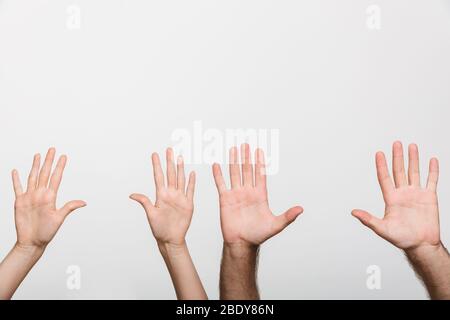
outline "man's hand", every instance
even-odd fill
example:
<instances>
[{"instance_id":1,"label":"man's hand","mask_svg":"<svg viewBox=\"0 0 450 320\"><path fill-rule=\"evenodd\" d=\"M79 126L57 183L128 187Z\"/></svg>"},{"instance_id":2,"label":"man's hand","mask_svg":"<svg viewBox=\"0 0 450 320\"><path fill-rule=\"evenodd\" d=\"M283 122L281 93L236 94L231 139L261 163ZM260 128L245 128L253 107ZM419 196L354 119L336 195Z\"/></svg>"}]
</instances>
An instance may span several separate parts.
<instances>
[{"instance_id":1,"label":"man's hand","mask_svg":"<svg viewBox=\"0 0 450 320\"><path fill-rule=\"evenodd\" d=\"M10 299L28 273L43 254L48 244L53 238L67 216L73 211L86 205L85 201L71 201L58 210L56 206L57 195L60 186L67 160L67 156L61 156L52 173L52 168L55 156L55 149L51 148L48 153L41 169L40 166L40 154L35 155L26 190L23 189L17 170L12 171L13 184L16 198L15 205L15 219L17 235L17 240L14 247L0 265L0 299Z\"/></svg>"},{"instance_id":2,"label":"man's hand","mask_svg":"<svg viewBox=\"0 0 450 320\"><path fill-rule=\"evenodd\" d=\"M172 279L178 299L183 300L202 300L208 298L191 258L185 241L185 237L192 219L194 207L193 203L195 187L195 173L191 172L186 188L185 176L183 158L180 156L177 161L177 165L175 168L173 151L170 147L166 152L167 166L167 184L166 184L160 161L158 154L154 153L152 158L154 177L156 188L156 201L154 205L147 196L140 194L132 194L130 198L140 203L146 212L148 220L154 236L157 241L159 249L164 259Z\"/></svg>"},{"instance_id":3,"label":"man's hand","mask_svg":"<svg viewBox=\"0 0 450 320\"><path fill-rule=\"evenodd\" d=\"M45 248L55 235L67 216L73 211L86 205L85 201L72 201L63 206L60 210L56 208L56 203L57 195L63 175L67 160L67 156L61 156L53 172L52 167L55 157L55 149L51 148L48 152L44 163L40 171L40 154L35 155L32 168L28 180L27 190L24 193L18 173L15 169L12 174L14 190L16 195L15 208L15 218L17 234L17 246L24 248Z\"/></svg>"},{"instance_id":4,"label":"man's hand","mask_svg":"<svg viewBox=\"0 0 450 320\"><path fill-rule=\"evenodd\" d=\"M280 232L295 220L304 210L300 207L294 207L290 209L285 213L279 216L274 216L269 207L267 192L264 154L262 150L257 149L255 157L257 162L253 167L250 151L248 143L241 146L241 165L239 164L237 147L233 147L230 151L230 165L229 165L231 185L231 189L227 189L219 164L214 164L213 169L213 173L220 199L220 211L222 231L225 243L230 244L242 244L259 245Z\"/></svg>"},{"instance_id":5,"label":"man's hand","mask_svg":"<svg viewBox=\"0 0 450 320\"><path fill-rule=\"evenodd\" d=\"M409 146L409 166L407 174L404 167L403 148L401 142L395 142L393 146L393 169L394 183L391 179L384 154L380 151L376 155L376 164L378 177L385 203L385 213L382 219L375 217L364 210L353 210L352 214L377 234L397 247L403 249L412 266L427 288L431 298L436 299L450 299L450 258L449 254L441 242L440 235L438 199L436 194L439 172L439 164L436 158L430 159L428 179L426 187L421 187L419 168L419 157L417 145L413 144Z\"/></svg>"},{"instance_id":6,"label":"man's hand","mask_svg":"<svg viewBox=\"0 0 450 320\"><path fill-rule=\"evenodd\" d=\"M376 164L379 181L385 202L385 213L382 219L373 216L365 211L355 209L352 214L367 226L380 236L403 250L410 250L422 247L431 247L440 246L439 216L438 203L436 191L439 172L438 160L434 158L430 160L427 187L422 188L420 182L418 149L416 145L409 145L409 161L408 178L405 171L402 145L399 141L393 144L393 166L394 184L390 176L384 154L379 151L376 156Z\"/></svg>"},{"instance_id":7,"label":"man's hand","mask_svg":"<svg viewBox=\"0 0 450 320\"><path fill-rule=\"evenodd\" d=\"M241 166L239 164L237 147L230 149L230 171L231 189L227 189L219 164L213 164L213 173L220 199L220 208L221 224L224 241L220 280L220 299L243 300L252 300L259 299L256 277L259 245L283 230L299 216L304 210L300 207L293 207L280 216L274 216L269 208L267 192L264 153L258 148L255 155L256 163L253 167L249 144L244 144L241 148Z\"/></svg>"}]
</instances>

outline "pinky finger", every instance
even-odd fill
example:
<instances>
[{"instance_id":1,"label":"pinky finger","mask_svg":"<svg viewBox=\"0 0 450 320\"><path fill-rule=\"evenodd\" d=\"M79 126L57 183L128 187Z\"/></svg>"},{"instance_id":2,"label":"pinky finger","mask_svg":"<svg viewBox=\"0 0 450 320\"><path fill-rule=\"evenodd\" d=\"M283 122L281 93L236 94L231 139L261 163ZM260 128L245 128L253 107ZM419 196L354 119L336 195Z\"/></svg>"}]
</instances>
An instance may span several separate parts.
<instances>
[{"instance_id":1,"label":"pinky finger","mask_svg":"<svg viewBox=\"0 0 450 320\"><path fill-rule=\"evenodd\" d=\"M15 196L17 197L23 194L23 189L18 172L17 170L13 170L12 173L13 189L14 187Z\"/></svg>"},{"instance_id":2,"label":"pinky finger","mask_svg":"<svg viewBox=\"0 0 450 320\"><path fill-rule=\"evenodd\" d=\"M429 168L429 172L427 184L427 188L430 190L435 192L437 190L437 186L439 177L439 162L437 158L432 158L430 161Z\"/></svg>"}]
</instances>

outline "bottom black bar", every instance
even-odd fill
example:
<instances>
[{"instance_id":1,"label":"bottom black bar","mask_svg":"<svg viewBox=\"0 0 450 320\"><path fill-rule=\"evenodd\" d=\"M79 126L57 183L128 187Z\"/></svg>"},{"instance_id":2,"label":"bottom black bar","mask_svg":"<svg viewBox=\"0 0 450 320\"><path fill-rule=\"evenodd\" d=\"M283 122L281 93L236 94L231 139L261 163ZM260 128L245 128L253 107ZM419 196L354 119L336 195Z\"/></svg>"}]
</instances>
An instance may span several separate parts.
<instances>
[{"instance_id":1,"label":"bottom black bar","mask_svg":"<svg viewBox=\"0 0 450 320\"><path fill-rule=\"evenodd\" d=\"M88 317L97 316L102 318L106 317L125 318L136 317L150 319L154 318L185 319L272 319L280 318L285 319L306 319L325 316L330 317L339 317L364 319L368 317L373 317L400 316L398 317L425 315L429 317L432 313L437 312L446 314L450 309L450 302L446 301L330 301L276 301L234 301L230 302L218 301L188 301L184 302L176 301L18 301L0 302L0 311L3 315L6 311L15 316L42 316L46 318L54 317L60 319L62 315L69 315L73 317Z\"/></svg>"}]
</instances>

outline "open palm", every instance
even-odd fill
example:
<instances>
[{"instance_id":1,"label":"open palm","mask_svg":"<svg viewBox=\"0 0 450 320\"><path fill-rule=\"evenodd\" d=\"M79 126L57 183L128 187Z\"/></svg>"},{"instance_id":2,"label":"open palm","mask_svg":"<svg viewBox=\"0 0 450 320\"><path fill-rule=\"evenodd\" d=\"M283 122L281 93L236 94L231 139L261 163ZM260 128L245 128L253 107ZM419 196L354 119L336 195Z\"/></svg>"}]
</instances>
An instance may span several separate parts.
<instances>
[{"instance_id":1,"label":"open palm","mask_svg":"<svg viewBox=\"0 0 450 320\"><path fill-rule=\"evenodd\" d=\"M280 232L297 218L304 210L300 207L293 207L285 213L279 216L274 216L269 207L267 192L264 153L259 148L256 152L256 163L254 167L251 159L250 148L248 144L243 144L241 150L241 165L239 165L237 148L235 147L230 150L230 171L231 189L227 189L220 166L214 163L213 172L220 199L221 223L224 240L228 243L246 243L258 245Z\"/></svg>"},{"instance_id":2,"label":"open palm","mask_svg":"<svg viewBox=\"0 0 450 320\"><path fill-rule=\"evenodd\" d=\"M440 244L439 215L437 193L436 193L439 171L438 161L434 158L430 160L428 181L426 187L422 189L420 181L418 149L416 145L409 145L409 159L408 178L404 166L403 148L400 142L395 142L393 148L393 167L394 183L391 179L384 154L380 152L376 154L376 161L378 177L385 202L385 214L382 220L362 210L354 210L353 215L379 235L396 246L405 250L412 249L422 246L435 246Z\"/></svg>"},{"instance_id":3,"label":"open palm","mask_svg":"<svg viewBox=\"0 0 450 320\"><path fill-rule=\"evenodd\" d=\"M156 201L154 205L147 196L140 194L132 194L130 198L140 203L145 209L153 234L158 242L179 245L184 243L186 234L190 225L194 208L193 202L195 183L195 174L192 172L189 177L187 189L185 181L184 164L182 157L178 157L177 168L175 168L173 150L169 148L166 155L167 161L167 187L165 184L165 180L158 154L153 154L152 158L156 191Z\"/></svg>"},{"instance_id":4,"label":"open palm","mask_svg":"<svg viewBox=\"0 0 450 320\"><path fill-rule=\"evenodd\" d=\"M17 245L27 247L45 247L53 238L67 216L71 212L86 205L83 201L72 201L68 203L60 209L56 209L56 202L58 190L60 185L67 160L67 156L62 156L59 160L53 173L51 172L55 156L55 151L52 147L47 155L42 169L40 171L40 155L35 155L32 168L28 180L27 190L24 193L18 173L15 169L12 174L14 188L16 196L15 207L15 219L17 234Z\"/></svg>"}]
</instances>

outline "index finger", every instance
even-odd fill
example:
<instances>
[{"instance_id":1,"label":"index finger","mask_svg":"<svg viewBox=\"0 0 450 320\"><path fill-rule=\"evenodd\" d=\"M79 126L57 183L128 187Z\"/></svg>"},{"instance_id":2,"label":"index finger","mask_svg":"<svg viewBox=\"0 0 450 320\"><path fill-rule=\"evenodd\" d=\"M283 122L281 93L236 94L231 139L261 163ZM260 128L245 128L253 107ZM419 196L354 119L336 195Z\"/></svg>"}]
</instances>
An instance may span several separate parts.
<instances>
[{"instance_id":1,"label":"index finger","mask_svg":"<svg viewBox=\"0 0 450 320\"><path fill-rule=\"evenodd\" d=\"M390 176L389 173L385 156L383 152L378 152L376 155L376 162L377 176L383 195L386 201L386 195L387 195L394 190L394 185Z\"/></svg>"},{"instance_id":2,"label":"index finger","mask_svg":"<svg viewBox=\"0 0 450 320\"><path fill-rule=\"evenodd\" d=\"M164 176L161 165L159 156L157 153L153 153L152 156L152 161L153 169L155 184L157 190L163 189L165 187Z\"/></svg>"},{"instance_id":3,"label":"index finger","mask_svg":"<svg viewBox=\"0 0 450 320\"><path fill-rule=\"evenodd\" d=\"M56 193L58 192L62 179L64 171L67 161L67 156L63 155L59 159L52 175L50 182L49 188L55 192Z\"/></svg>"}]
</instances>

